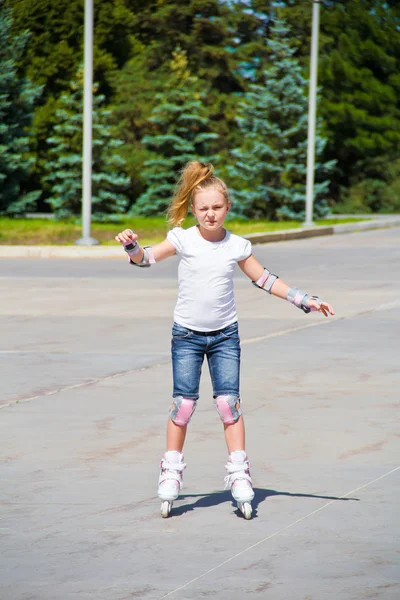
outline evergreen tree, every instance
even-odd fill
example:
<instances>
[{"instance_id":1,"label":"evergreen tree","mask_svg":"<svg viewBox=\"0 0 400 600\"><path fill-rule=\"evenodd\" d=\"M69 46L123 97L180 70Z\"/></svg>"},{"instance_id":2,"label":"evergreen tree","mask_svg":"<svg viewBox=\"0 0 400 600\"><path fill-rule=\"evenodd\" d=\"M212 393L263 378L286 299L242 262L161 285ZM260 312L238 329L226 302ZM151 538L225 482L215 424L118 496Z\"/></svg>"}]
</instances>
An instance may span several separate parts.
<instances>
[{"instance_id":1,"label":"evergreen tree","mask_svg":"<svg viewBox=\"0 0 400 600\"><path fill-rule=\"evenodd\" d=\"M76 82L71 84L70 91L62 94L56 114L57 123L54 127L54 135L48 139L50 159L46 166L47 173L45 180L51 185L51 196L48 201L58 219L80 214L82 197L82 131L83 123L82 112L83 100L82 77ZM120 140L114 139L112 127L110 123L111 111L103 108L104 96L94 92L93 99L92 182L92 208L93 218L97 220L109 219L125 211L127 204L125 192L129 181L124 172L124 161L117 151L122 144Z\"/></svg>"},{"instance_id":2,"label":"evergreen tree","mask_svg":"<svg viewBox=\"0 0 400 600\"><path fill-rule=\"evenodd\" d=\"M84 30L84 0L7 0L7 4L12 7L14 18L12 33L17 36L27 29L32 33L24 52L17 57L17 69L20 76L26 77L35 84L42 86L43 92L34 112L34 117L30 130L35 142L35 167L31 177L30 186L40 186L43 192L41 209L48 209L45 200L49 190L43 178L46 172L46 162L51 159L47 142L56 121L55 113L61 93L69 90L70 83L78 70L83 58ZM99 83L99 92L105 95L107 106L110 102L113 91L112 83L114 75L130 57L131 49L130 37L136 16L125 6L125 0L97 0L93 3L94 13L93 59L94 78Z\"/></svg>"},{"instance_id":3,"label":"evergreen tree","mask_svg":"<svg viewBox=\"0 0 400 600\"><path fill-rule=\"evenodd\" d=\"M231 152L235 163L227 168L234 190L234 213L248 217L264 217L275 219L304 218L305 194L308 115L308 101L306 95L306 83L297 60L293 57L294 49L289 46L289 31L283 20L277 18L271 30L271 37L268 41L270 52L270 65L264 70L264 85L252 84L239 106L238 121L242 139L242 145ZM321 176L315 186L316 203L315 210L317 215L327 214L327 204L322 195L330 183L326 180L321 182ZM325 143L321 137L317 135L316 150L316 172L327 171L332 165L321 165L318 161Z\"/></svg>"},{"instance_id":4,"label":"evergreen tree","mask_svg":"<svg viewBox=\"0 0 400 600\"><path fill-rule=\"evenodd\" d=\"M153 110L159 102L159 94L165 90L170 78L170 68L156 71L149 69L146 59L146 48L138 42L134 42L135 55L116 76L115 81L117 92L114 98L114 104L115 108L113 118L117 134L124 142L121 152L126 161L127 173L131 181L128 193L131 205L146 190L146 182L143 178L143 172L144 163L150 158L151 153L142 143L142 138L153 131L153 125L149 120Z\"/></svg>"},{"instance_id":5,"label":"evergreen tree","mask_svg":"<svg viewBox=\"0 0 400 600\"><path fill-rule=\"evenodd\" d=\"M239 100L251 83L264 85L264 71L269 62L265 39L269 38L275 17L283 17L290 26L290 44L306 78L310 58L312 3L300 0L151 0L97 0L94 4L94 70L99 89L115 107L114 114L132 182L129 192L133 201L146 188L141 172L150 151L140 143L144 135L151 134L154 126L148 119L169 77L168 59L177 45L186 53L189 71L208 92L204 100L213 131L218 133L218 152L223 160L228 160L229 149L241 145L241 131L236 122ZM400 72L400 3L395 0L325 0L321 2L320 21L318 82L321 87L321 101L318 108L327 142L323 155L325 160L337 159L337 165L331 179L330 195L339 200L347 189L356 186L354 192L359 199L372 182L376 181L374 199L365 201L372 206L387 206L387 199L375 200L387 186L398 180L400 173L389 171L381 165L395 162L400 153ZM35 161L24 189L34 190L40 185L44 191L38 203L44 203L48 191L42 177L48 157L47 139L55 122L55 113L60 95L66 90L82 59L83 45L84 1L80 0L3 0L2 4L13 9L12 38L16 40L28 30L32 33L22 52L15 53L17 79L21 81L26 77L35 85L43 85L43 93L37 101L30 130Z\"/></svg>"},{"instance_id":6,"label":"evergreen tree","mask_svg":"<svg viewBox=\"0 0 400 600\"><path fill-rule=\"evenodd\" d=\"M348 3L338 3L321 11L322 45L320 52L320 83L323 88L324 101L320 104L320 114L324 120L328 141L324 156L338 158L333 191L337 198L342 189L354 185L364 185L363 181L385 181L388 171L384 165L400 157L400 3L371 0L355 0ZM386 188L372 183L376 190ZM379 202L373 202L374 207L379 207Z\"/></svg>"},{"instance_id":7,"label":"evergreen tree","mask_svg":"<svg viewBox=\"0 0 400 600\"><path fill-rule=\"evenodd\" d=\"M327 141L323 155L325 160L336 159L337 163L331 178L330 197L339 202L338 210L347 212L376 210L388 210L387 190L399 185L400 175L397 159L400 155L400 37L400 3L395 0L355 0L346 3L338 0L325 0L321 2L320 21L318 82L321 87L321 101L318 107ZM308 70L311 40L311 4L302 0L281 0L278 13L290 22L296 56ZM393 197L391 210L396 210L397 200Z\"/></svg>"},{"instance_id":8,"label":"evergreen tree","mask_svg":"<svg viewBox=\"0 0 400 600\"><path fill-rule=\"evenodd\" d=\"M207 161L211 160L213 142L218 136L210 131L207 111L204 106L205 90L199 90L196 78L191 76L188 70L185 53L179 51L173 52L173 58L171 62L171 78L163 93L158 95L157 99L158 103L149 120L153 125L154 129L152 133L143 137L142 144L153 153L153 157L145 162L143 173L143 177L148 186L146 191L141 195L132 210L134 214L151 215L162 213L167 207L174 190L178 174L187 161L200 159Z\"/></svg>"},{"instance_id":9,"label":"evergreen tree","mask_svg":"<svg viewBox=\"0 0 400 600\"><path fill-rule=\"evenodd\" d=\"M262 14L250 9L253 4L257 4L257 0L244 0L237 2L230 0L208 0L204 3L197 0L149 0L145 3L137 0L125 0L137 19L133 29L135 39L149 49L146 59L153 69L158 69L165 64L165 56L171 56L176 47L181 48L186 54L190 71L202 80L208 80L211 89L221 94L243 91L243 78L247 77L249 73L243 73L241 68L249 58L257 56L258 60L266 56L263 41L265 34L265 19L259 17Z\"/></svg>"},{"instance_id":10,"label":"evergreen tree","mask_svg":"<svg viewBox=\"0 0 400 600\"><path fill-rule=\"evenodd\" d=\"M125 143L124 150L132 183L130 193L133 200L143 193L146 187L142 169L145 161L149 159L149 149L141 143L142 137L153 133L154 126L149 119L154 109L163 101L161 97L171 77L170 65L166 58L171 56L176 47L180 47L186 56L190 73L197 78L198 89L202 87L208 90L202 101L207 110L210 126L219 136L216 144L219 153L226 158L229 148L239 143L238 130L235 120L238 100L236 95L246 89L247 82L258 78L267 54L264 41L267 29L265 15L248 9L256 0L238 2L214 0L203 2L196 0L149 0L145 6L139 0L127 0L127 5L135 16L135 23L131 37L132 57L115 76L113 83L116 93L113 99L116 107L116 121L119 133Z\"/></svg>"},{"instance_id":11,"label":"evergreen tree","mask_svg":"<svg viewBox=\"0 0 400 600\"><path fill-rule=\"evenodd\" d=\"M11 36L12 20L12 11L1 4L0 9L0 175L0 213L13 214L23 213L27 210L33 209L40 192L35 190L25 194L24 185L34 160L29 154L29 140L27 129L32 118L34 102L41 93L41 89L17 75L16 62L23 51L29 36L28 31L18 36Z\"/></svg>"}]
</instances>

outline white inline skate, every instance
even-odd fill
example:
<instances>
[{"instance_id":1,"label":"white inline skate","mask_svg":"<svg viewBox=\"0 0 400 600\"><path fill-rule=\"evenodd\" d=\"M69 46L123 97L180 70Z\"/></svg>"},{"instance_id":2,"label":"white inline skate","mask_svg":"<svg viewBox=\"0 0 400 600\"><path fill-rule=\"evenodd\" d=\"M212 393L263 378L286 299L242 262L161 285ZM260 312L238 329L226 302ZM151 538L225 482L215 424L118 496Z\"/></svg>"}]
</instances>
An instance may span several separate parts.
<instances>
[{"instance_id":1,"label":"white inline skate","mask_svg":"<svg viewBox=\"0 0 400 600\"><path fill-rule=\"evenodd\" d=\"M252 507L251 502L254 497L254 492L252 486L252 482L249 469L250 467L245 451L233 451L229 456L228 461L225 467L229 474L225 478L225 489L230 487L233 498L236 500L238 508L242 513L245 519L251 519L252 511Z\"/></svg>"},{"instance_id":2,"label":"white inline skate","mask_svg":"<svg viewBox=\"0 0 400 600\"><path fill-rule=\"evenodd\" d=\"M158 497L162 500L161 509L161 516L164 518L168 517L171 511L174 502L178 497L182 484L182 479L183 471L186 467L183 455L177 451L167 451L161 461L161 468L158 485Z\"/></svg>"}]
</instances>

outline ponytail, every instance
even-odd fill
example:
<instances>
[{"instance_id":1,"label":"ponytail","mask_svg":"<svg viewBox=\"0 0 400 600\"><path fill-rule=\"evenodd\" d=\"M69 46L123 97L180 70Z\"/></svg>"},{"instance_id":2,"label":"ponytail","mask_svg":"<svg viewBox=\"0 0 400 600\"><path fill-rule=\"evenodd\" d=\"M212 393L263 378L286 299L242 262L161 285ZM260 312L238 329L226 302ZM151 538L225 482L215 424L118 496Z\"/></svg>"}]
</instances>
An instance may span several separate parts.
<instances>
[{"instance_id":1,"label":"ponytail","mask_svg":"<svg viewBox=\"0 0 400 600\"><path fill-rule=\"evenodd\" d=\"M175 191L174 196L168 208L167 212L169 224L173 226L181 226L187 216L193 191L201 185L202 183L211 178L216 179L213 175L214 168L211 163L204 163L197 161L190 161L183 169Z\"/></svg>"}]
</instances>

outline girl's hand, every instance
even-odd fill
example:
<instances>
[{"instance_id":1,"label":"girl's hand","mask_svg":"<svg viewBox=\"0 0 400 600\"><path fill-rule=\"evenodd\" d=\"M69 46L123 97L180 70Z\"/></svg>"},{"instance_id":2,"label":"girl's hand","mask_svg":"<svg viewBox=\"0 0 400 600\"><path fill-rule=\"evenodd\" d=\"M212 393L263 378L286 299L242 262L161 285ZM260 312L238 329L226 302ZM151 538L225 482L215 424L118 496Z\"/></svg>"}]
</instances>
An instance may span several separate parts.
<instances>
[{"instance_id":1,"label":"girl's hand","mask_svg":"<svg viewBox=\"0 0 400 600\"><path fill-rule=\"evenodd\" d=\"M115 240L121 243L125 246L130 243L133 243L138 240L138 235L134 233L131 229L127 229L122 232L120 232L116 237L115 235Z\"/></svg>"},{"instance_id":2,"label":"girl's hand","mask_svg":"<svg viewBox=\"0 0 400 600\"><path fill-rule=\"evenodd\" d=\"M327 318L330 313L330 315L334 315L335 313L332 306L326 302L321 302L321 304L316 300L309 298L308 300L308 304L312 311L317 311L323 313Z\"/></svg>"}]
</instances>

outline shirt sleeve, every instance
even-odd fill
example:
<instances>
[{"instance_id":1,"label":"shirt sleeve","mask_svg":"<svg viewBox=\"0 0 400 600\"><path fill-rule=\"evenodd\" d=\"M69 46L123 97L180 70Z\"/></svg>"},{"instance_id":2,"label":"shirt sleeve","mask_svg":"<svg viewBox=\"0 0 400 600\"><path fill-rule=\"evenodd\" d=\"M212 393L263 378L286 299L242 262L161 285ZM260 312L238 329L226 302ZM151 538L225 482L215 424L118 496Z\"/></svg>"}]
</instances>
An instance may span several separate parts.
<instances>
[{"instance_id":1,"label":"shirt sleeve","mask_svg":"<svg viewBox=\"0 0 400 600\"><path fill-rule=\"evenodd\" d=\"M239 256L237 259L238 262L244 260L249 257L252 253L252 245L250 241L248 240L242 239L243 244L241 244L241 247L239 251Z\"/></svg>"},{"instance_id":2,"label":"shirt sleeve","mask_svg":"<svg viewBox=\"0 0 400 600\"><path fill-rule=\"evenodd\" d=\"M183 248L183 238L184 230L180 227L175 227L167 233L167 238L172 244L175 248L177 254L182 252Z\"/></svg>"}]
</instances>

